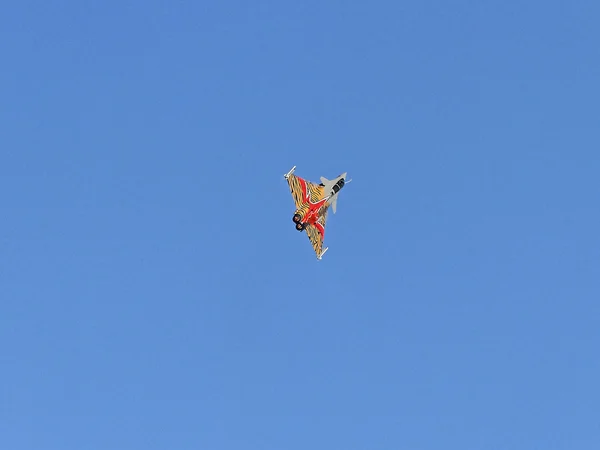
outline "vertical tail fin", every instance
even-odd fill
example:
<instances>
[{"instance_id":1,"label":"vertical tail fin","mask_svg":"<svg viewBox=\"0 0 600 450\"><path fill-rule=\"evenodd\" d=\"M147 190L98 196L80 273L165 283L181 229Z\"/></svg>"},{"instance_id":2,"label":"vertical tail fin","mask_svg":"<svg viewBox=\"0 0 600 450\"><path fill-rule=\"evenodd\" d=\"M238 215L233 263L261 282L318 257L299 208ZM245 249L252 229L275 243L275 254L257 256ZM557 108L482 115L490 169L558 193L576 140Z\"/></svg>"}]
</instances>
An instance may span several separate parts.
<instances>
[{"instance_id":1,"label":"vertical tail fin","mask_svg":"<svg viewBox=\"0 0 600 450\"><path fill-rule=\"evenodd\" d=\"M338 196L339 195L335 194L331 202L331 206L334 214L336 213L337 201Z\"/></svg>"}]
</instances>

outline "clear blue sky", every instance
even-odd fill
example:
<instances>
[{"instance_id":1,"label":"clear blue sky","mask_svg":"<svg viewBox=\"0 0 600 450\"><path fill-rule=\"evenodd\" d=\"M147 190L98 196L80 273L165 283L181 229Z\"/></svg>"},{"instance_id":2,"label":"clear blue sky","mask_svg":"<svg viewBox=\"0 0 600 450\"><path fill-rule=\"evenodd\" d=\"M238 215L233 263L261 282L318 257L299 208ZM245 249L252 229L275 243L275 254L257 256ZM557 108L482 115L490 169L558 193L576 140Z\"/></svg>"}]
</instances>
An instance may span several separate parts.
<instances>
[{"instance_id":1,"label":"clear blue sky","mask_svg":"<svg viewBox=\"0 0 600 450\"><path fill-rule=\"evenodd\" d=\"M472 450L595 450L600 448L600 135L600 3L596 1L240 1L13 1L0 6L0 197L3 203L0 224L0 448L8 450L305 450L309 449ZM282 175L297 164L297 174L312 180L347 172L354 181L343 190L327 228L328 253L318 262L306 236L294 230L292 199Z\"/></svg>"}]
</instances>

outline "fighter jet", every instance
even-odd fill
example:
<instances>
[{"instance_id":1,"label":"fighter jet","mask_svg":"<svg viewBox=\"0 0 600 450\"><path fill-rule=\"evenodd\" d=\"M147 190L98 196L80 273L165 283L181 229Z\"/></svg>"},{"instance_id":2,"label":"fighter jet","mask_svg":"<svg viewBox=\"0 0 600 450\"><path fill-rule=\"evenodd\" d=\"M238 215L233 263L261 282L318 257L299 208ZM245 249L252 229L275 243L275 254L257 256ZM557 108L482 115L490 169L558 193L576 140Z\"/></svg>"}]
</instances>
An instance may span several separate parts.
<instances>
[{"instance_id":1,"label":"fighter jet","mask_svg":"<svg viewBox=\"0 0 600 450\"><path fill-rule=\"evenodd\" d=\"M295 165L284 177L287 181L295 204L296 210L292 218L297 230L301 232L305 230L319 261L329 248L322 249L324 238L327 216L330 206L336 214L337 199L340 191L350 180L346 180L347 173L341 174L332 180L321 177L318 185L292 174L297 169Z\"/></svg>"}]
</instances>

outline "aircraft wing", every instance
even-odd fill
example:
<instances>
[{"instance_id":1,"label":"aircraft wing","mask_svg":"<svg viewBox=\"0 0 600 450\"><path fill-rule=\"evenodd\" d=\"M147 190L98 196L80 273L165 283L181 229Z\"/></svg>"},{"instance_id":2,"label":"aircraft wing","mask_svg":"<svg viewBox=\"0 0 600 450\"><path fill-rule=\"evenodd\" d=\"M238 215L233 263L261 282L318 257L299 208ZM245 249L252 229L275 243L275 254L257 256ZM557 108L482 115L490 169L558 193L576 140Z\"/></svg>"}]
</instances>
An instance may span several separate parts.
<instances>
[{"instance_id":1,"label":"aircraft wing","mask_svg":"<svg viewBox=\"0 0 600 450\"><path fill-rule=\"evenodd\" d=\"M308 225L305 231L318 258L320 259L324 252L323 247L325 228L326 225L328 208L327 208L324 213L315 224Z\"/></svg>"},{"instance_id":2,"label":"aircraft wing","mask_svg":"<svg viewBox=\"0 0 600 450\"><path fill-rule=\"evenodd\" d=\"M292 174L287 179L289 187L297 209L304 203L309 200L315 202L321 199L323 195L323 187Z\"/></svg>"}]
</instances>

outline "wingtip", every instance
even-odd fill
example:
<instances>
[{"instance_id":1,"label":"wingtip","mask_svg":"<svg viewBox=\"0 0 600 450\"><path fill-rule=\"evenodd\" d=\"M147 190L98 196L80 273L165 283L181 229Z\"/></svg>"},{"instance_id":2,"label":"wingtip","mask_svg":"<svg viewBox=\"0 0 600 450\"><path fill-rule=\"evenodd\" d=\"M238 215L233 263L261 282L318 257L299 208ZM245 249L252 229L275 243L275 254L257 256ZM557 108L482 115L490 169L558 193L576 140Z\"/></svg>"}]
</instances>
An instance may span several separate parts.
<instances>
[{"instance_id":1,"label":"wingtip","mask_svg":"<svg viewBox=\"0 0 600 450\"><path fill-rule=\"evenodd\" d=\"M321 260L324 254L325 254L328 249L328 247L326 247L317 257L317 259Z\"/></svg>"},{"instance_id":2,"label":"wingtip","mask_svg":"<svg viewBox=\"0 0 600 450\"><path fill-rule=\"evenodd\" d=\"M284 174L284 178L287 179L288 179L291 174L295 171L296 167L295 164L290 171L288 173Z\"/></svg>"}]
</instances>

